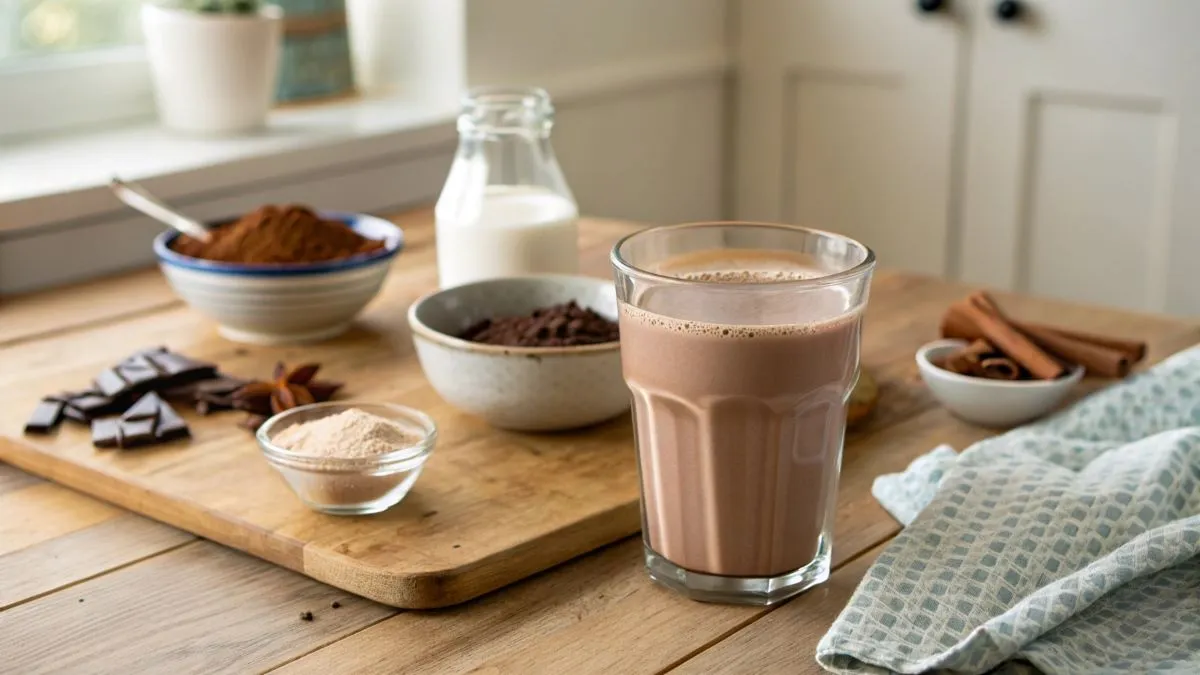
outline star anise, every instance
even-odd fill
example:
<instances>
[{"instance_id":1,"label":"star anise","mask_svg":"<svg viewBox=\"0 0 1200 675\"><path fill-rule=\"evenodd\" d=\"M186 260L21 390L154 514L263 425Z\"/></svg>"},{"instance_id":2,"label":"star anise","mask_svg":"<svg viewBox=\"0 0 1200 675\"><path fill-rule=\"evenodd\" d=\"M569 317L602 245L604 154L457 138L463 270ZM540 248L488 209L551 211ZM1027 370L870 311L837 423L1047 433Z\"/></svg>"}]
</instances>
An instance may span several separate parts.
<instances>
[{"instance_id":1,"label":"star anise","mask_svg":"<svg viewBox=\"0 0 1200 675\"><path fill-rule=\"evenodd\" d=\"M243 425L254 430L270 415L303 405L330 400L343 385L339 382L316 380L315 376L320 368L319 364L313 363L305 364L289 370L282 361L275 366L271 381L252 381L233 393L234 408L252 413Z\"/></svg>"}]
</instances>

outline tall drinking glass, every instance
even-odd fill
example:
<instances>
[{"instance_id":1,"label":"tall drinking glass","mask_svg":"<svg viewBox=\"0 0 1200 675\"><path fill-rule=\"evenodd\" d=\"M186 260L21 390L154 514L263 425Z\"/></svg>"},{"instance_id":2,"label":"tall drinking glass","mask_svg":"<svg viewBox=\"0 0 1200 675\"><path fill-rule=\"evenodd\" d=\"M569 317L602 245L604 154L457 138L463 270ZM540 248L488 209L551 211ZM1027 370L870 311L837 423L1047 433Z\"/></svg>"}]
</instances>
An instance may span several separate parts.
<instances>
[{"instance_id":1,"label":"tall drinking glass","mask_svg":"<svg viewBox=\"0 0 1200 675\"><path fill-rule=\"evenodd\" d=\"M654 580L698 600L771 605L826 580L830 571L831 533L849 396L859 373L860 323L876 258L869 248L841 235L793 226L749 223L700 223L646 229L622 239L612 251L620 309L621 349L624 377L632 393L642 497L643 535L647 570Z\"/></svg>"}]
</instances>

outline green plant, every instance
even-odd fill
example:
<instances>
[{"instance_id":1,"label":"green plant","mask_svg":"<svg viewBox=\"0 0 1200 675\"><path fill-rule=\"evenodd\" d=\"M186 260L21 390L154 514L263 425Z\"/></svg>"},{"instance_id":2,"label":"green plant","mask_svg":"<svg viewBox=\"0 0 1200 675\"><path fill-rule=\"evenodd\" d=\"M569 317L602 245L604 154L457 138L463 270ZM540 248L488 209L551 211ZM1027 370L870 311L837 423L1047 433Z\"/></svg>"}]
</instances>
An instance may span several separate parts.
<instances>
[{"instance_id":1,"label":"green plant","mask_svg":"<svg viewBox=\"0 0 1200 675\"><path fill-rule=\"evenodd\" d=\"M213 13L255 13L259 11L263 3L259 0L165 0L162 4L168 7L191 11Z\"/></svg>"}]
</instances>

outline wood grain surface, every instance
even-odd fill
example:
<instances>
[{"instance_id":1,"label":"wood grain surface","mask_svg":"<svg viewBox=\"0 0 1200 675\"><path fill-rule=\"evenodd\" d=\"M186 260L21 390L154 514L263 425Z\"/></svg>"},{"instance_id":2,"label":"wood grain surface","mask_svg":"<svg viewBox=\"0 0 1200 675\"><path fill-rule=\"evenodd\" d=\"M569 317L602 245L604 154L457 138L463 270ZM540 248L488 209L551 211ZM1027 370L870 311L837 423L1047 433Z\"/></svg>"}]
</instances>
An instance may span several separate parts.
<instances>
[{"instance_id":1,"label":"wood grain surface","mask_svg":"<svg viewBox=\"0 0 1200 675\"><path fill-rule=\"evenodd\" d=\"M870 550L833 573L828 582L772 612L670 671L674 675L698 675L716 673L727 675L794 675L823 672L815 660L817 643L843 608L871 564L882 550L882 546Z\"/></svg>"},{"instance_id":2,"label":"wood grain surface","mask_svg":"<svg viewBox=\"0 0 1200 675\"><path fill-rule=\"evenodd\" d=\"M349 595L317 581L223 548L0 463L0 672L39 673L147 672L480 673L791 673L816 672L813 650L869 564L899 527L868 494L877 475L898 470L940 441L961 448L994 432L956 421L938 406L921 384L911 357L917 346L936 337L937 319L946 304L971 290L965 285L884 271L877 274L864 331L864 364L879 382L879 406L847 439L835 529L835 573L828 583L772 610L693 603L649 583L642 568L640 539L625 539L462 605L440 610L405 613ZM0 303L0 432L14 433L37 394L90 373L137 346L128 336L144 336L246 368L264 360L262 353L215 339L212 326L173 301L158 275L149 272ZM408 341L402 311L422 286L433 285L433 272L414 263L431 254L433 241L427 212L405 217L409 243L379 300L364 314L349 342L281 351L284 359L321 359L334 368L360 368L383 348L395 352ZM1152 362L1200 341L1200 327L1181 320L998 294L1008 310L1019 317L1149 340ZM626 437L619 421L566 439L497 433L499 456L518 463L567 441L586 455ZM269 554L294 562L294 543L305 537L336 537L315 521L288 524L292 508L274 503L248 520L263 525L249 537L286 542ZM215 489L206 477L188 473L184 450L212 450L221 462L240 463L239 455L199 440L200 447L156 449L144 476L168 479L200 494ZM396 368L390 377L364 378L372 394L425 406L437 417L445 413L436 396L398 381L412 373ZM632 225L594 220L583 228L584 265L603 271L609 243ZM490 429L465 419L452 434L456 443L484 445ZM406 515L446 528L418 490ZM490 456L466 453L454 460L478 470ZM253 489L291 500L269 484L269 473ZM96 307L117 292L131 295L105 311ZM113 497L134 504L145 496L135 489ZM1074 397L1109 383L1089 379ZM66 437L51 439L48 448L72 446ZM301 611L314 611L313 623L298 619ZM414 525L395 522L397 535Z\"/></svg>"},{"instance_id":3,"label":"wood grain surface","mask_svg":"<svg viewBox=\"0 0 1200 675\"><path fill-rule=\"evenodd\" d=\"M640 519L631 426L627 417L587 431L534 436L500 432L444 403L423 378L404 319L408 304L434 287L436 272L428 228L411 228L408 243L385 287L354 331L320 345L277 348L232 345L214 334L208 320L181 306L14 345L0 353L0 366L9 385L0 398L0 430L10 438L0 440L0 458L35 474L369 598L404 608L432 608L465 601L638 531ZM414 491L401 505L377 516L348 518L316 514L300 503L264 460L252 435L237 425L240 412L201 416L185 412L194 437L188 441L130 452L96 450L87 429L66 423L55 435L17 437L23 420L42 393L81 388L107 364L115 363L134 349L162 344L195 358L217 362L224 371L245 377L267 377L276 361L322 363L322 376L346 382L346 395L357 400L399 402L427 411L440 426L439 442ZM62 528L81 528L110 515L75 493L48 485L28 488L17 509L78 511L78 522L64 519ZM586 234L603 241L584 246L606 252L613 237L600 226ZM22 545L23 531L0 538L0 554ZM46 505L28 493L46 491ZM78 354L81 358L65 361L54 354ZM591 273L606 272L593 262Z\"/></svg>"},{"instance_id":4,"label":"wood grain surface","mask_svg":"<svg viewBox=\"0 0 1200 675\"><path fill-rule=\"evenodd\" d=\"M391 613L389 608L330 588L279 567L260 564L257 560L208 542L196 542L135 566L124 568L0 613L0 634L6 638L3 668L15 673L121 673L140 672L199 673L259 671L308 650L314 642L330 642L360 629ZM299 620L301 612L313 612L313 622ZM178 583L183 577L192 581L188 584Z\"/></svg>"}]
</instances>

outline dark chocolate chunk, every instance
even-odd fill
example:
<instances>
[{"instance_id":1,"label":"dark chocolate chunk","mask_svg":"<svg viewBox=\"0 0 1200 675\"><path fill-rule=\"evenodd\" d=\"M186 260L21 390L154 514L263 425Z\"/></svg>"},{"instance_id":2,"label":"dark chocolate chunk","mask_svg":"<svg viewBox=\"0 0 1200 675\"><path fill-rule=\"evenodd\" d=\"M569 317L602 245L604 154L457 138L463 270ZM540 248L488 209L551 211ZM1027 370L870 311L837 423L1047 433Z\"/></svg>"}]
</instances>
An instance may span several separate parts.
<instances>
[{"instance_id":1,"label":"dark chocolate chunk","mask_svg":"<svg viewBox=\"0 0 1200 675\"><path fill-rule=\"evenodd\" d=\"M118 447L125 449L141 446L159 444L190 436L190 432L184 420L156 393L150 392L143 396L119 418L98 419L92 423L93 443L96 447Z\"/></svg>"},{"instance_id":2,"label":"dark chocolate chunk","mask_svg":"<svg viewBox=\"0 0 1200 675\"><path fill-rule=\"evenodd\" d=\"M158 415L158 421L155 431L157 443L164 443L172 440L189 437L191 432L185 421L166 403L160 400Z\"/></svg>"},{"instance_id":3,"label":"dark chocolate chunk","mask_svg":"<svg viewBox=\"0 0 1200 675\"><path fill-rule=\"evenodd\" d=\"M146 394L125 412L120 419L121 436L120 445L123 449L152 444L158 440L156 431L159 421L161 398L156 394L152 392Z\"/></svg>"},{"instance_id":4,"label":"dark chocolate chunk","mask_svg":"<svg viewBox=\"0 0 1200 675\"><path fill-rule=\"evenodd\" d=\"M222 374L218 374L214 379L202 380L195 384L196 392L201 394L224 395L232 394L235 391L245 385L248 381Z\"/></svg>"},{"instance_id":5,"label":"dark chocolate chunk","mask_svg":"<svg viewBox=\"0 0 1200 675\"><path fill-rule=\"evenodd\" d=\"M172 400L194 404L195 410L202 415L206 415L213 411L233 409L235 405L233 394L247 383L246 381L219 373L215 378L198 381L164 390L159 393L164 397Z\"/></svg>"},{"instance_id":6,"label":"dark chocolate chunk","mask_svg":"<svg viewBox=\"0 0 1200 675\"><path fill-rule=\"evenodd\" d=\"M117 368L109 368L100 372L94 380L96 386L102 393L111 396L121 393L128 386L128 382L123 378Z\"/></svg>"},{"instance_id":7,"label":"dark chocolate chunk","mask_svg":"<svg viewBox=\"0 0 1200 675\"><path fill-rule=\"evenodd\" d=\"M150 420L152 423L158 419L161 406L166 404L157 394L150 392L141 397L134 405L127 409L121 417L122 421L128 422L131 421Z\"/></svg>"},{"instance_id":8,"label":"dark chocolate chunk","mask_svg":"<svg viewBox=\"0 0 1200 675\"><path fill-rule=\"evenodd\" d=\"M46 398L39 402L33 413L26 423L24 429L25 434L43 434L48 433L57 427L62 418L65 405L63 401L50 398Z\"/></svg>"},{"instance_id":9,"label":"dark chocolate chunk","mask_svg":"<svg viewBox=\"0 0 1200 675\"><path fill-rule=\"evenodd\" d=\"M610 320L591 309L582 307L574 301L566 303L537 309L527 315L486 318L467 328L459 337L470 341L494 345L532 347L558 347L597 344L619 341L619 327L616 321Z\"/></svg>"},{"instance_id":10,"label":"dark chocolate chunk","mask_svg":"<svg viewBox=\"0 0 1200 675\"><path fill-rule=\"evenodd\" d=\"M95 447L102 448L112 448L121 446L121 421L117 418L104 418L95 420L91 422L92 442Z\"/></svg>"},{"instance_id":11,"label":"dark chocolate chunk","mask_svg":"<svg viewBox=\"0 0 1200 675\"><path fill-rule=\"evenodd\" d=\"M89 415L69 405L64 405L63 412L62 414L64 418L74 422L86 425L90 423L92 419Z\"/></svg>"},{"instance_id":12,"label":"dark chocolate chunk","mask_svg":"<svg viewBox=\"0 0 1200 675\"><path fill-rule=\"evenodd\" d=\"M300 619L307 622L312 622L314 619L314 614L310 611L305 611L300 613Z\"/></svg>"},{"instance_id":13,"label":"dark chocolate chunk","mask_svg":"<svg viewBox=\"0 0 1200 675\"><path fill-rule=\"evenodd\" d=\"M198 390L197 387L204 381L198 381L160 389L157 391L162 397L171 400L192 402Z\"/></svg>"},{"instance_id":14,"label":"dark chocolate chunk","mask_svg":"<svg viewBox=\"0 0 1200 675\"><path fill-rule=\"evenodd\" d=\"M216 368L214 364L199 361L174 352L165 351L157 354L149 355L150 359L159 370L179 383L183 382L182 376L186 376L186 380L198 380L216 377Z\"/></svg>"},{"instance_id":15,"label":"dark chocolate chunk","mask_svg":"<svg viewBox=\"0 0 1200 675\"><path fill-rule=\"evenodd\" d=\"M135 355L126 360L120 367L122 377L131 385L137 387L153 381L160 377L164 374L164 370L154 362L146 355Z\"/></svg>"},{"instance_id":16,"label":"dark chocolate chunk","mask_svg":"<svg viewBox=\"0 0 1200 675\"><path fill-rule=\"evenodd\" d=\"M113 398L94 391L84 391L70 399L69 406L84 414L89 420L98 417L115 412L114 408L120 407Z\"/></svg>"},{"instance_id":17,"label":"dark chocolate chunk","mask_svg":"<svg viewBox=\"0 0 1200 675\"><path fill-rule=\"evenodd\" d=\"M210 379L216 377L216 369L213 364L201 362L160 347L135 353L118 364L101 372L95 380L96 387L107 397L129 399L147 391L175 388L199 380Z\"/></svg>"},{"instance_id":18,"label":"dark chocolate chunk","mask_svg":"<svg viewBox=\"0 0 1200 675\"><path fill-rule=\"evenodd\" d=\"M151 388L163 378L167 373L146 354L135 354L116 366L103 371L97 376L95 383L98 389L106 396L114 397L124 393L142 391Z\"/></svg>"},{"instance_id":19,"label":"dark chocolate chunk","mask_svg":"<svg viewBox=\"0 0 1200 675\"><path fill-rule=\"evenodd\" d=\"M142 420L120 421L121 435L120 448L125 449L157 443L155 419L140 419Z\"/></svg>"}]
</instances>

